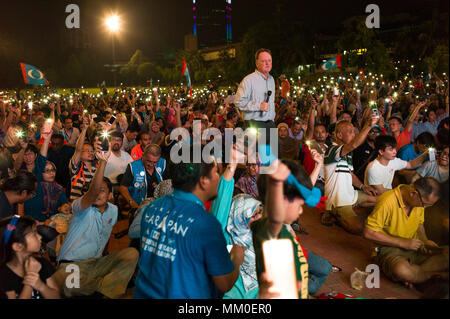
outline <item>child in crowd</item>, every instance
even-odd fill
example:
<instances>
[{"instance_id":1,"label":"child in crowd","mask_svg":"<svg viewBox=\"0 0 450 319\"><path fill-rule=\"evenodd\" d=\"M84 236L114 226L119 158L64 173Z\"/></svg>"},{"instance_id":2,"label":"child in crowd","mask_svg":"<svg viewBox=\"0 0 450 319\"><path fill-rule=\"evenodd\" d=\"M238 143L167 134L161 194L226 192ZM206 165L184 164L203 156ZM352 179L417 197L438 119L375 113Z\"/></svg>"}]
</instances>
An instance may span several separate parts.
<instances>
[{"instance_id":1,"label":"child in crowd","mask_svg":"<svg viewBox=\"0 0 450 319\"><path fill-rule=\"evenodd\" d=\"M41 258L35 258L31 255L40 251L41 245L41 235L38 234L35 220L28 216L22 217L18 215L0 220L0 297L5 297L9 299L59 299L60 295L52 276L55 270L48 260Z\"/></svg>"}]
</instances>

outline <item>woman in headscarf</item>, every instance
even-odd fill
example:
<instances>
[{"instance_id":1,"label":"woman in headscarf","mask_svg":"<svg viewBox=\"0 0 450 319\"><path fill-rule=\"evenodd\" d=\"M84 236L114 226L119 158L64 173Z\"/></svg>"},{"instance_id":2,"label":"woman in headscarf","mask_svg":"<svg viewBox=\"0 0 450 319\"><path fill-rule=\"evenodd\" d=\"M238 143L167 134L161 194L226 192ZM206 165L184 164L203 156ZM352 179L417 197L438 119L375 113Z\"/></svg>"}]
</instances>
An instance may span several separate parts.
<instances>
[{"instance_id":1,"label":"woman in headscarf","mask_svg":"<svg viewBox=\"0 0 450 319\"><path fill-rule=\"evenodd\" d=\"M281 123L278 125L279 147L280 153L281 153L279 157L284 159L288 159L297 160L299 155L300 144L298 140L289 137L289 126L285 123Z\"/></svg>"},{"instance_id":2,"label":"woman in headscarf","mask_svg":"<svg viewBox=\"0 0 450 319\"><path fill-rule=\"evenodd\" d=\"M159 121L154 120L156 121L152 121L149 126L149 134L152 142L150 143L155 144L161 146L165 136L163 132L160 131L160 126L158 122Z\"/></svg>"},{"instance_id":3,"label":"woman in headscarf","mask_svg":"<svg viewBox=\"0 0 450 319\"><path fill-rule=\"evenodd\" d=\"M254 221L262 217L262 203L249 195L245 194L239 194L233 198L228 219L226 230L232 243L241 246L246 247L243 264L240 267L240 275L233 288L225 294L224 299L255 299L258 295L258 283L257 279L255 255L252 238L252 233L249 225Z\"/></svg>"},{"instance_id":4,"label":"woman in headscarf","mask_svg":"<svg viewBox=\"0 0 450 319\"><path fill-rule=\"evenodd\" d=\"M25 214L31 216L36 220L42 224L53 215L57 213L60 206L68 202L64 189L64 188L55 181L56 171L56 167L54 163L50 161L46 161L45 168L42 174L42 178L36 189L36 194L37 195L25 202Z\"/></svg>"},{"instance_id":5,"label":"woman in headscarf","mask_svg":"<svg viewBox=\"0 0 450 319\"><path fill-rule=\"evenodd\" d=\"M260 163L248 163L246 167L246 172L240 177L234 187L240 192L250 195L254 198L258 198L258 191L256 183L259 175Z\"/></svg>"}]
</instances>

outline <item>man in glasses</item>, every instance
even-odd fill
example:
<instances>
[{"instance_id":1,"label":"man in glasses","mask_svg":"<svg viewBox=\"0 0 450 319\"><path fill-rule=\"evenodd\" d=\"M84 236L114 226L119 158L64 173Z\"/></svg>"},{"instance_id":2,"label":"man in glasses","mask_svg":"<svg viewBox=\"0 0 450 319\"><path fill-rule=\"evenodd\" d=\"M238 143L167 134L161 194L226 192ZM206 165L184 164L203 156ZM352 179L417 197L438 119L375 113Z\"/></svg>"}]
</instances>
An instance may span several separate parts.
<instances>
[{"instance_id":1,"label":"man in glasses","mask_svg":"<svg viewBox=\"0 0 450 319\"><path fill-rule=\"evenodd\" d=\"M69 163L69 167L71 176L70 202L80 197L87 192L90 183L96 171L96 165L94 147L90 144L85 142L86 133L89 126L89 119L85 117L83 121L83 125L82 130L76 144L75 152Z\"/></svg>"},{"instance_id":2,"label":"man in glasses","mask_svg":"<svg viewBox=\"0 0 450 319\"><path fill-rule=\"evenodd\" d=\"M399 281L410 287L414 284L425 282L435 275L448 275L448 247L440 247L434 242L428 239L424 227L424 208L432 206L439 198L440 185L433 177L419 178L412 185L400 185L394 189L386 192L380 197L373 211L367 219L363 233L365 238L373 241L376 245L375 250L376 255L374 261L379 265L386 276L395 281Z\"/></svg>"},{"instance_id":3,"label":"man in glasses","mask_svg":"<svg viewBox=\"0 0 450 319\"><path fill-rule=\"evenodd\" d=\"M127 166L119 187L120 192L132 208L138 208L140 204L145 198L149 198L153 196L154 190L159 183L169 177L166 167L166 163L165 159L161 157L161 148L156 144L149 144L145 149L142 158L132 162Z\"/></svg>"}]
</instances>

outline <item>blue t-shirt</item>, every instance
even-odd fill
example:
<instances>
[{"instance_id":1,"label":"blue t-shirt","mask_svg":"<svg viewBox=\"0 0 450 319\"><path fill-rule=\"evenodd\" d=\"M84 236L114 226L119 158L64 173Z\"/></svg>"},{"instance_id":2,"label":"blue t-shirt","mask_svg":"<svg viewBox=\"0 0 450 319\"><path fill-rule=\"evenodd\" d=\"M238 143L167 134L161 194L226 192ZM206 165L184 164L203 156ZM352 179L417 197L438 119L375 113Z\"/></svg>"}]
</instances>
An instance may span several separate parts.
<instances>
[{"instance_id":1,"label":"blue t-shirt","mask_svg":"<svg viewBox=\"0 0 450 319\"><path fill-rule=\"evenodd\" d=\"M102 213L95 206L90 206L84 211L81 206L81 197L72 203L73 216L70 223L67 235L60 249L57 259L58 261L62 260L79 261L91 258L100 258L107 243L110 238L113 227L117 221L118 213L118 207L108 202L108 208Z\"/></svg>"},{"instance_id":2,"label":"blue t-shirt","mask_svg":"<svg viewBox=\"0 0 450 319\"><path fill-rule=\"evenodd\" d=\"M176 190L171 194L160 198L148 205L143 213L141 224L141 253L139 261L139 272L135 283L134 298L177 299L209 299L218 297L217 290L213 282L212 276L221 276L232 272L234 267L226 247L226 242L220 224L214 216L206 211L203 204L198 197L191 193Z\"/></svg>"},{"instance_id":3,"label":"blue t-shirt","mask_svg":"<svg viewBox=\"0 0 450 319\"><path fill-rule=\"evenodd\" d=\"M402 147L401 147L397 154L397 157L405 161L409 161L413 160L423 154L423 153L418 154L418 153L415 152L413 144L408 144ZM423 163L427 162L428 160L428 158L426 158ZM416 169L418 168L414 169L410 169L410 171L418 170Z\"/></svg>"}]
</instances>

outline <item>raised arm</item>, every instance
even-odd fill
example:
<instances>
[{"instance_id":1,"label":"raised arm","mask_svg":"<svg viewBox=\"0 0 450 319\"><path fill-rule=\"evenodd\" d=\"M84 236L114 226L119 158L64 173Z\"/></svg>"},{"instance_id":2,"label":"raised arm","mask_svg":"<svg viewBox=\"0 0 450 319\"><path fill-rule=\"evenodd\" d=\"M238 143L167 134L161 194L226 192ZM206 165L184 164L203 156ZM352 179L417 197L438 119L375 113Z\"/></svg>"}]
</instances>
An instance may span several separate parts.
<instances>
[{"instance_id":1,"label":"raised arm","mask_svg":"<svg viewBox=\"0 0 450 319\"><path fill-rule=\"evenodd\" d=\"M267 176L267 182L266 199L265 198L266 205L265 209L268 219L268 223L269 231L272 236L277 237L281 231L285 218L285 209L283 190L283 184L291 172L287 166L278 160L277 160L272 164L276 168L275 172Z\"/></svg>"},{"instance_id":2,"label":"raised arm","mask_svg":"<svg viewBox=\"0 0 450 319\"><path fill-rule=\"evenodd\" d=\"M358 135L355 136L349 143L344 145L341 152L341 156L344 156L351 152L364 142L370 130L378 121L378 119L376 115L372 113L370 118L367 120L365 125L361 130Z\"/></svg>"},{"instance_id":3,"label":"raised arm","mask_svg":"<svg viewBox=\"0 0 450 319\"><path fill-rule=\"evenodd\" d=\"M317 105L317 102L313 99L309 113L308 124L307 129L305 133L306 140L311 140L313 137L314 128L315 120L315 109Z\"/></svg>"},{"instance_id":4,"label":"raised arm","mask_svg":"<svg viewBox=\"0 0 450 319\"><path fill-rule=\"evenodd\" d=\"M73 165L77 166L81 158L81 154L82 152L87 130L89 126L89 121L90 120L85 117L83 120L83 127L78 138L76 143L74 155L73 155L71 160Z\"/></svg>"},{"instance_id":5,"label":"raised arm","mask_svg":"<svg viewBox=\"0 0 450 319\"><path fill-rule=\"evenodd\" d=\"M95 146L96 152L96 156L98 160L98 165L95 173L91 183L87 192L82 196L81 201L81 206L82 210L84 210L91 206L95 201L101 191L106 164L111 154L111 145L109 145L109 150L106 154L101 151L101 143L96 139Z\"/></svg>"},{"instance_id":6,"label":"raised arm","mask_svg":"<svg viewBox=\"0 0 450 319\"><path fill-rule=\"evenodd\" d=\"M417 105L413 110L410 115L407 123L405 127L405 128L408 132L412 130L413 125L416 115L420 110L427 102L428 101L425 101L418 104Z\"/></svg>"}]
</instances>

